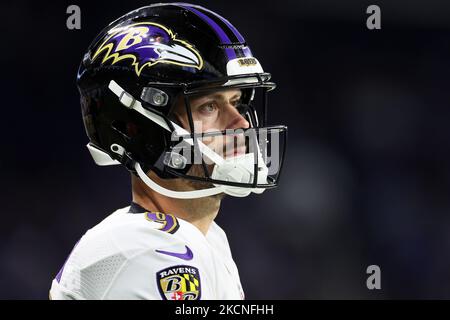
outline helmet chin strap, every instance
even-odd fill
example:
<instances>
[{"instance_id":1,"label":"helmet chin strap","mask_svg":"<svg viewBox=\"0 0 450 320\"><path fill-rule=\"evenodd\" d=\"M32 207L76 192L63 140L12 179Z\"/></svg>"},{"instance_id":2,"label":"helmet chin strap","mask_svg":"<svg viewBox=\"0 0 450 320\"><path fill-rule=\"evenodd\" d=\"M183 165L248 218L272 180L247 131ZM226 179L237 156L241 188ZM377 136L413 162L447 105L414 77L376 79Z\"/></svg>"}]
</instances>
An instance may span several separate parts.
<instances>
[{"instance_id":1,"label":"helmet chin strap","mask_svg":"<svg viewBox=\"0 0 450 320\"><path fill-rule=\"evenodd\" d=\"M197 142L201 153L215 163L212 178L218 180L249 183L254 175L252 173L254 154L248 154L227 159L223 158L200 141ZM151 179L142 169L140 164L136 162L134 167L138 175L147 186L157 192L168 197L182 199L190 199L206 197L222 193L237 197L243 197L247 196L252 192L257 193L261 193L266 189L262 188L255 188L239 187L224 185L216 185L210 188L191 191L176 191L165 188L161 186ZM114 80L111 80L108 87L119 99L120 102L126 107L134 110L168 131L172 131L164 118L142 107L141 103L117 84ZM258 147L258 171L256 171L258 183L266 183L267 179L268 169L262 159L260 152ZM178 135L189 135L188 131L172 122L171 123ZM111 149L114 152L123 155L125 151L121 146L116 145L115 150ZM194 144L193 138L183 139L192 146Z\"/></svg>"},{"instance_id":2,"label":"helmet chin strap","mask_svg":"<svg viewBox=\"0 0 450 320\"><path fill-rule=\"evenodd\" d=\"M225 192L221 186L213 187L205 189L190 191L176 191L165 188L161 186L154 181L149 177L147 175L142 169L139 163L135 163L135 168L138 175L146 185L155 191L168 197L180 199L190 199L206 197L214 195Z\"/></svg>"}]
</instances>

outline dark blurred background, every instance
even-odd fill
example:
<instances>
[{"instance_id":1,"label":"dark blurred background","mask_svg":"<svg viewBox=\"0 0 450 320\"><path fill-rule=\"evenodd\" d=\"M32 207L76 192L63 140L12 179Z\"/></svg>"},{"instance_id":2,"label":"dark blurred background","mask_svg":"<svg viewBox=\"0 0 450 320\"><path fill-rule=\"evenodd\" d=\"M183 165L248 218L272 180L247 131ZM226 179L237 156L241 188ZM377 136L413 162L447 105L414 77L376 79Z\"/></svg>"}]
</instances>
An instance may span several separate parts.
<instances>
[{"instance_id":1,"label":"dark blurred background","mask_svg":"<svg viewBox=\"0 0 450 320\"><path fill-rule=\"evenodd\" d=\"M217 221L227 233L248 299L351 299L450 298L450 88L450 1L379 1L285 0L265 2L253 0L190 1L202 4L226 17L240 30L267 71L272 73L279 87L271 95L271 122L289 125L289 145L281 185L278 189L244 199L226 199ZM75 79L78 65L91 40L109 22L129 11L150 2L83 1L51 3L16 1L2 5L1 87L2 121L0 141L4 144L1 155L0 299L47 299L51 282L74 245L82 235L114 210L128 205L131 199L129 173L122 167L96 167L85 146L88 141L83 128ZM73 3L81 7L81 30L68 30L66 8ZM381 267L381 290L368 290L366 268L373 263ZM368 30L366 9L372 3L381 7L381 30Z\"/></svg>"}]
</instances>

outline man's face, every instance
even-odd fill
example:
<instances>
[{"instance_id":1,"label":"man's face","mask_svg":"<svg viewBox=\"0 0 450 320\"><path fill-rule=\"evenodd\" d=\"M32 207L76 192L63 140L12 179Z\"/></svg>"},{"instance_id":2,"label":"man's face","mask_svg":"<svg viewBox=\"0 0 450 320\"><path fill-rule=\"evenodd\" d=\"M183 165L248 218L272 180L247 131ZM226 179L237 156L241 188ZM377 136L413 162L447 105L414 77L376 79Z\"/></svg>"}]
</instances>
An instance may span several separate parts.
<instances>
[{"instance_id":1,"label":"man's face","mask_svg":"<svg viewBox=\"0 0 450 320\"><path fill-rule=\"evenodd\" d=\"M242 93L240 89L227 89L190 97L189 99L194 125L194 132L201 133L219 131L234 129L244 129L249 128L249 123L239 112L237 107L240 105ZM245 153L245 139L242 133L241 134L210 137L206 137L202 138L202 142L217 153L225 158ZM190 132L189 122L184 102L184 98L180 97L176 103L173 110L173 115L179 124L184 128Z\"/></svg>"}]
</instances>

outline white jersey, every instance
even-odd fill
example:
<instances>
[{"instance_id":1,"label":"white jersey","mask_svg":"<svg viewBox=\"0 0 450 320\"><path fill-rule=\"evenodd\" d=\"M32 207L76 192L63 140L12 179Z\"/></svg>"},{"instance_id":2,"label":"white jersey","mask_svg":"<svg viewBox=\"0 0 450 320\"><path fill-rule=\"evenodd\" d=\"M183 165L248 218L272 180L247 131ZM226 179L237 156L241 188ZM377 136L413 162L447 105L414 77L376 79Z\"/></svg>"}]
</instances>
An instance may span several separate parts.
<instances>
[{"instance_id":1,"label":"white jersey","mask_svg":"<svg viewBox=\"0 0 450 320\"><path fill-rule=\"evenodd\" d=\"M61 270L53 281L50 292L50 299L159 299L170 300L193 299L243 299L244 295L241 285L237 268L233 260L225 232L213 221L206 236L196 227L188 222L169 214L146 212L142 209L139 213L130 213L129 206L116 211L86 233L75 246ZM134 207L141 208L133 203Z\"/></svg>"}]
</instances>

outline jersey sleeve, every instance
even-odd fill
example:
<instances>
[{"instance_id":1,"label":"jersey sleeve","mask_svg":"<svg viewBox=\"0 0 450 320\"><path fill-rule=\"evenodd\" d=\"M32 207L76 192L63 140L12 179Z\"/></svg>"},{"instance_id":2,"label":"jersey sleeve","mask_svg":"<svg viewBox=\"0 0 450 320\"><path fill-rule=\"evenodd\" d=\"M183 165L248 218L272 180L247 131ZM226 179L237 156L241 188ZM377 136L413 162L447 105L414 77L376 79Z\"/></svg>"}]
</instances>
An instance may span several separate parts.
<instances>
[{"instance_id":1,"label":"jersey sleeve","mask_svg":"<svg viewBox=\"0 0 450 320\"><path fill-rule=\"evenodd\" d=\"M82 237L71 253L58 274L52 282L52 286L50 292L50 296L52 300L60 299L69 300L74 299L78 300L87 299L91 299L95 300L102 299L105 293L115 277L126 263L127 259L124 254L117 250L112 243L107 232L98 234L92 234L88 233Z\"/></svg>"},{"instance_id":2,"label":"jersey sleeve","mask_svg":"<svg viewBox=\"0 0 450 320\"><path fill-rule=\"evenodd\" d=\"M114 227L101 231L96 230L88 232L79 242L70 255L60 272L53 281L50 293L50 299L77 300L87 299L92 300L115 299L125 300L132 299L158 300L189 299L201 299L200 277L197 265L192 260L187 263L182 259L170 255L158 253L158 249L177 253L182 255L186 249L185 243L170 233L161 231L144 218L134 214L129 220L120 222Z\"/></svg>"}]
</instances>

